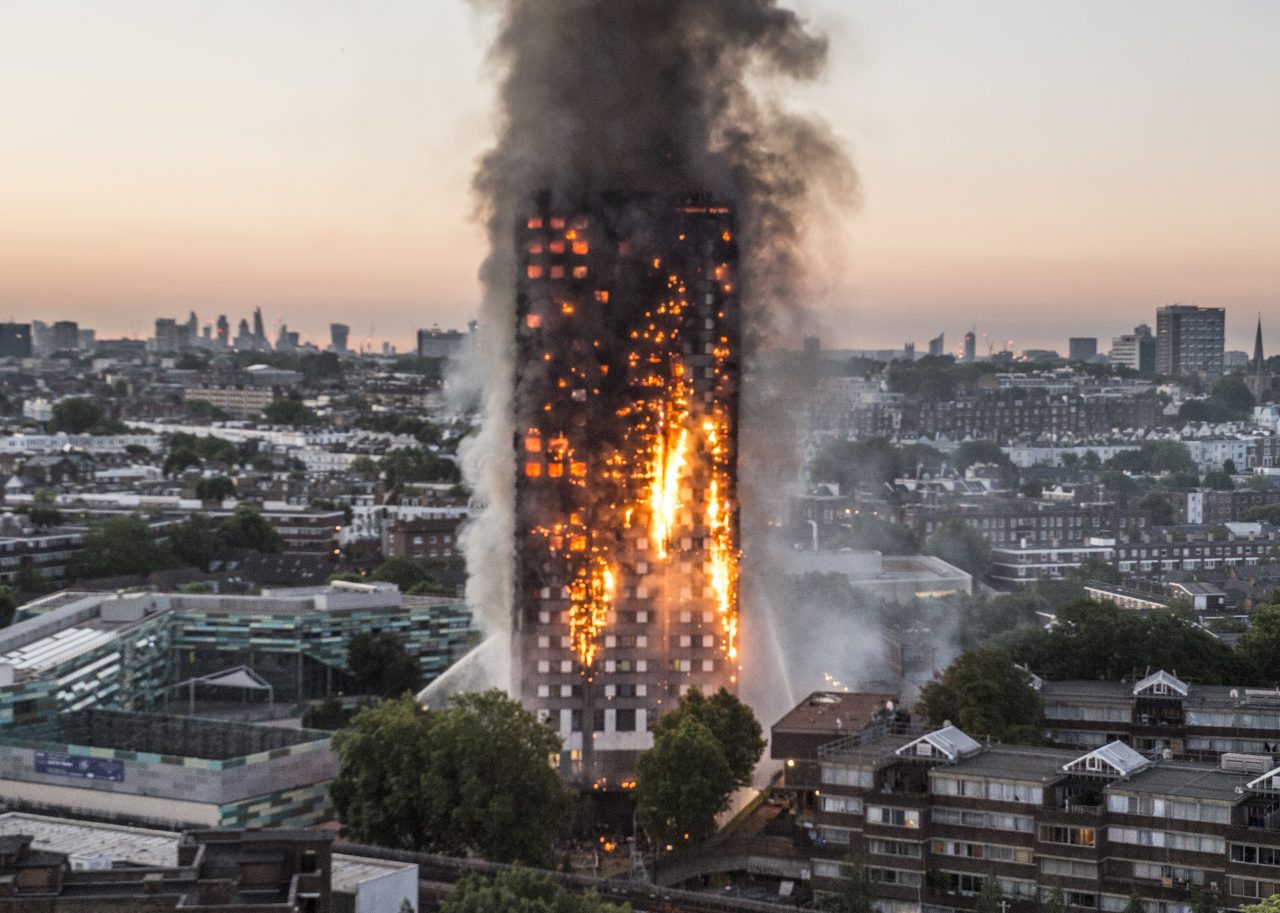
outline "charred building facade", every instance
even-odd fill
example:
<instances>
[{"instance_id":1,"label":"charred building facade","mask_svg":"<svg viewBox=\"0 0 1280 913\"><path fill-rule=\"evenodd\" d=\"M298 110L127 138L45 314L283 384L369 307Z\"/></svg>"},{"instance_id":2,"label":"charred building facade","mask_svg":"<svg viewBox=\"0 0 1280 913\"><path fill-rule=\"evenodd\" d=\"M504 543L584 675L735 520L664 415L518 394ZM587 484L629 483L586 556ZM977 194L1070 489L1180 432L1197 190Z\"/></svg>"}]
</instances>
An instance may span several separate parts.
<instances>
[{"instance_id":1,"label":"charred building facade","mask_svg":"<svg viewBox=\"0 0 1280 913\"><path fill-rule=\"evenodd\" d=\"M738 670L738 553L737 445L740 329L735 228L731 209L709 198L617 196L586 207L560 207L547 194L533 201L518 223L516 425L516 568L513 631L518 686L524 701L565 738L562 773L583 782L624 781L634 773L637 755L651 744L650 727L691 686L707 691L736 686Z\"/></svg>"}]
</instances>

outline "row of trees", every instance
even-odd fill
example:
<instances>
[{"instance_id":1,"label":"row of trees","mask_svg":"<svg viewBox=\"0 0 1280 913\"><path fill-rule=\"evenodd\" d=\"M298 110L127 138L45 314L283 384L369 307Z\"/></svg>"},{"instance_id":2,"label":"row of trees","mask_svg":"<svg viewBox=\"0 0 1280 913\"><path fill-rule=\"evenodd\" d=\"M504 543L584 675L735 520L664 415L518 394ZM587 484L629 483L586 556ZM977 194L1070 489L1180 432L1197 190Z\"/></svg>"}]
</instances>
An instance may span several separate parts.
<instances>
[{"instance_id":1,"label":"row of trees","mask_svg":"<svg viewBox=\"0 0 1280 913\"><path fill-rule=\"evenodd\" d=\"M195 567L206 569L221 549L246 549L266 553L283 552L283 539L252 505L241 505L228 517L214 526L204 514L194 513L186 520L166 529L163 541L144 518L135 515L114 517L91 524L84 538L83 545L70 564L68 572L72 578L86 579L143 574L179 567Z\"/></svg>"},{"instance_id":2,"label":"row of trees","mask_svg":"<svg viewBox=\"0 0 1280 913\"><path fill-rule=\"evenodd\" d=\"M1080 601L1057 610L1057 623L1048 630L1032 625L1021 626L961 654L938 679L923 687L916 711L936 726L948 719L972 735L1016 743L1036 743L1044 726L1041 696L1030 686L1030 668L1050 679L1118 680L1161 668L1200 683L1267 686L1280 685L1280 604L1265 605L1255 609L1252 627L1241 636L1234 651L1178 611L1162 611L1143 616L1109 605Z\"/></svg>"},{"instance_id":3,"label":"row of trees","mask_svg":"<svg viewBox=\"0 0 1280 913\"><path fill-rule=\"evenodd\" d=\"M459 695L447 710L423 708L410 693L360 711L332 740L342 762L330 792L346 833L356 840L396 848L452 854L476 853L492 861L550 865L555 841L565 834L574 804L548 760L562 749L558 735L499 691ZM733 790L748 783L765 746L761 727L748 707L723 689L708 698L693 689L654 728L654 747L640 758L637 792L637 820L651 839L669 843L694 843L709 837Z\"/></svg>"}]
</instances>

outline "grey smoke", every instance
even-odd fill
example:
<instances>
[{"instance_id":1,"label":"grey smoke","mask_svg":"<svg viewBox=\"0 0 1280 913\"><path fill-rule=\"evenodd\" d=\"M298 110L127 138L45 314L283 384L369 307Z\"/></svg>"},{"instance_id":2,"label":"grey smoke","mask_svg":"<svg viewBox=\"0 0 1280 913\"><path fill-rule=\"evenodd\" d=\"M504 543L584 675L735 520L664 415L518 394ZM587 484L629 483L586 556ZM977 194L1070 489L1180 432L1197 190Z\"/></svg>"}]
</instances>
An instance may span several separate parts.
<instances>
[{"instance_id":1,"label":"grey smoke","mask_svg":"<svg viewBox=\"0 0 1280 913\"><path fill-rule=\"evenodd\" d=\"M782 332L793 338L804 322L795 301L802 287L806 229L827 211L851 201L855 178L840 143L820 119L787 111L766 96L779 81L812 81L825 67L829 44L793 11L772 0L470 0L497 27L489 58L499 76L496 146L480 160L474 183L480 214L488 229L490 251L481 274L485 284L478 363L485 371L480 432L468 440L461 454L465 476L481 506L464 534L469 576L467 596L491 639L508 642L512 612L514 464L512 406L521 392L514 389L515 220L535 192L549 190L555 207L568 210L614 191L671 194L706 191L734 206L742 254L744 327L748 342ZM748 385L742 407L744 476L763 454L797 439L784 410L770 410ZM794 463L760 460L761 475L794 473ZM509 668L490 669L495 683L510 687ZM744 507L743 533L749 555L752 517ZM744 603L745 636L751 638L750 607ZM751 442L772 439L772 449Z\"/></svg>"}]
</instances>

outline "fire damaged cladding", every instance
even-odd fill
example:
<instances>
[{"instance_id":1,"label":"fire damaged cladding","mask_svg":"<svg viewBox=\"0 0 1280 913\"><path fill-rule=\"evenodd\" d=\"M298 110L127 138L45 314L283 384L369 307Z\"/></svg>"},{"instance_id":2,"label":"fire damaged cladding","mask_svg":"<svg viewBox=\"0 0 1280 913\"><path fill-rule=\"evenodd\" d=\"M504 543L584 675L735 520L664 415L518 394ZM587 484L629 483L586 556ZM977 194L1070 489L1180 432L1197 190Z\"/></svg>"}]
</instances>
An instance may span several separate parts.
<instances>
[{"instance_id":1,"label":"fire damaged cladding","mask_svg":"<svg viewBox=\"0 0 1280 913\"><path fill-rule=\"evenodd\" d=\"M586 211L558 211L542 196L521 219L516 236L520 267L517 296L517 566L514 637L523 700L559 730L566 743L562 766L566 774L625 779L651 740L647 729L689 686L708 691L737 685L737 441L740 324L736 272L738 255L732 211L707 197L670 199L631 195L608 198ZM584 743L584 723L594 734Z\"/></svg>"}]
</instances>

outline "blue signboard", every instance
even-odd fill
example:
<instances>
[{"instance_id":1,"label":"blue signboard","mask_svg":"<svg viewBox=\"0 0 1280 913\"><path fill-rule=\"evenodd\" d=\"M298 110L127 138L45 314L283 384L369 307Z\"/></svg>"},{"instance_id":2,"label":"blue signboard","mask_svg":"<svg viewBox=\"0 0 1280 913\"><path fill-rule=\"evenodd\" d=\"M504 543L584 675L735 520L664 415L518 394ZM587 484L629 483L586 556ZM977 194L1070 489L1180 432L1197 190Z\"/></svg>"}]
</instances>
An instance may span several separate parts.
<instances>
[{"instance_id":1,"label":"blue signboard","mask_svg":"<svg viewBox=\"0 0 1280 913\"><path fill-rule=\"evenodd\" d=\"M36 773L51 774L93 780L101 780L119 783L124 781L124 762L70 754L36 751L34 761Z\"/></svg>"}]
</instances>

